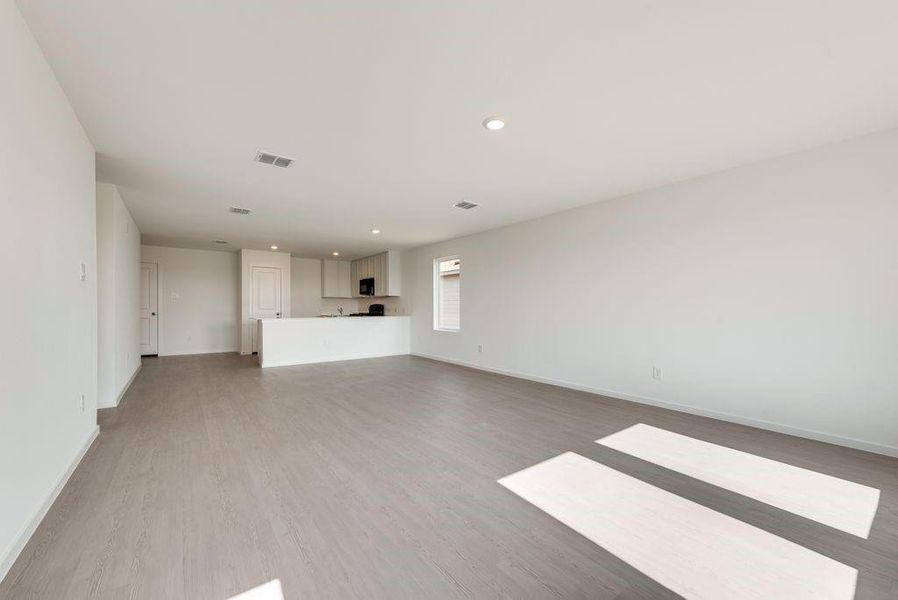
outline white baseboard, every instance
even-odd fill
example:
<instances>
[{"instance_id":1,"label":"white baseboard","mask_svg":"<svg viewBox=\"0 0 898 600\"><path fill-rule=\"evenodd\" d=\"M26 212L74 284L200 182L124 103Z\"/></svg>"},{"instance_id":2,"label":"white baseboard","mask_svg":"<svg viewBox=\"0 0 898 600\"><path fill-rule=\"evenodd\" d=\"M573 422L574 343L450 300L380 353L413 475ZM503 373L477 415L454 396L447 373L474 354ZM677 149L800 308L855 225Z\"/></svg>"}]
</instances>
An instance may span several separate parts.
<instances>
[{"instance_id":1,"label":"white baseboard","mask_svg":"<svg viewBox=\"0 0 898 600\"><path fill-rule=\"evenodd\" d=\"M128 390L140 371L142 370L142 363L139 363L126 384L118 395L115 401L115 406L119 406L118 405L125 394Z\"/></svg>"},{"instance_id":2,"label":"white baseboard","mask_svg":"<svg viewBox=\"0 0 898 600\"><path fill-rule=\"evenodd\" d=\"M898 458L898 447L807 429L787 425L734 414L716 411L613 390L604 389L512 371L492 368L476 364L413 351L412 355L474 369L600 395L659 407L695 415L708 417L720 420L847 447Z\"/></svg>"},{"instance_id":3,"label":"white baseboard","mask_svg":"<svg viewBox=\"0 0 898 600\"><path fill-rule=\"evenodd\" d=\"M130 387L131 385L142 368L142 363L139 363L127 382L117 396L113 404L98 404L98 410L117 407L124 395Z\"/></svg>"},{"instance_id":4,"label":"white baseboard","mask_svg":"<svg viewBox=\"0 0 898 600\"><path fill-rule=\"evenodd\" d=\"M162 357L165 356L179 356L196 355L207 354L230 353L238 353L240 349L234 348L227 348L225 349L195 349L179 351L173 351L159 352L158 356Z\"/></svg>"},{"instance_id":5,"label":"white baseboard","mask_svg":"<svg viewBox=\"0 0 898 600\"><path fill-rule=\"evenodd\" d=\"M47 498L31 519L15 538L13 542L0 558L0 582L4 579L22 551L46 515L73 473L99 434L99 425L92 430L92 431L79 451L67 469L59 479Z\"/></svg>"}]
</instances>

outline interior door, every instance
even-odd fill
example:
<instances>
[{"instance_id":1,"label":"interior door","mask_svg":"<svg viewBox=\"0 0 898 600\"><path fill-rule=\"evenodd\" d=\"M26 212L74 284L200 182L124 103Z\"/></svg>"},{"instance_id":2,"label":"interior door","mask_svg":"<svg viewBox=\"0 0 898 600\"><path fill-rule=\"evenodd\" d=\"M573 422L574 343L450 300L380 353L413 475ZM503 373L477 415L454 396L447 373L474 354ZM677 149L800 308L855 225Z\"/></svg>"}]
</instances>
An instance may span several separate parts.
<instances>
[{"instance_id":1,"label":"interior door","mask_svg":"<svg viewBox=\"0 0 898 600\"><path fill-rule=\"evenodd\" d=\"M156 263L141 263L140 280L139 312L140 316L140 352L142 356L158 354L158 267Z\"/></svg>"},{"instance_id":2,"label":"interior door","mask_svg":"<svg viewBox=\"0 0 898 600\"><path fill-rule=\"evenodd\" d=\"M255 320L267 318L278 318L282 317L281 302L281 269L272 267L257 267L253 266L251 274L251 298L250 317L252 321L252 352L258 352L258 325Z\"/></svg>"}]
</instances>

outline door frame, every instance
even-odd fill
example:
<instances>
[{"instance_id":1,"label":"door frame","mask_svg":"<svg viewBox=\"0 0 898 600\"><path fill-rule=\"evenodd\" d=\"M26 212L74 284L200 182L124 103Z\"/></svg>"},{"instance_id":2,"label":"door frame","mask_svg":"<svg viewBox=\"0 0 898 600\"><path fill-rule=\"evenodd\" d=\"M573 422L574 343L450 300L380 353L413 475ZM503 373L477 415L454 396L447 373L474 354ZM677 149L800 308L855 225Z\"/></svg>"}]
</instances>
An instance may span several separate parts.
<instances>
[{"instance_id":1,"label":"door frame","mask_svg":"<svg viewBox=\"0 0 898 600\"><path fill-rule=\"evenodd\" d=\"M141 354L140 357L150 357L162 355L162 329L161 324L162 318L162 314L160 302L162 282L162 273L161 266L158 261L145 260L141 260L141 268L144 264L156 266L156 339L157 341L156 354Z\"/></svg>"},{"instance_id":2,"label":"door frame","mask_svg":"<svg viewBox=\"0 0 898 600\"><path fill-rule=\"evenodd\" d=\"M272 252L257 250L242 249L240 252L239 283L240 300L239 305L239 346L241 355L250 355L252 351L251 345L250 318L251 270L252 266L269 267L276 267L281 269L281 308L282 318L289 318L292 312L291 301L291 256L285 252Z\"/></svg>"},{"instance_id":3,"label":"door frame","mask_svg":"<svg viewBox=\"0 0 898 600\"><path fill-rule=\"evenodd\" d=\"M250 343L250 354L256 354L261 350L257 346L257 340L259 323L256 317L254 317L255 283L255 275L256 269L276 270L278 273L277 303L280 309L277 318L283 318L284 312L284 296L283 292L284 280L284 269L278 266L255 264L249 266L250 276L249 305L249 319L251 320Z\"/></svg>"}]
</instances>

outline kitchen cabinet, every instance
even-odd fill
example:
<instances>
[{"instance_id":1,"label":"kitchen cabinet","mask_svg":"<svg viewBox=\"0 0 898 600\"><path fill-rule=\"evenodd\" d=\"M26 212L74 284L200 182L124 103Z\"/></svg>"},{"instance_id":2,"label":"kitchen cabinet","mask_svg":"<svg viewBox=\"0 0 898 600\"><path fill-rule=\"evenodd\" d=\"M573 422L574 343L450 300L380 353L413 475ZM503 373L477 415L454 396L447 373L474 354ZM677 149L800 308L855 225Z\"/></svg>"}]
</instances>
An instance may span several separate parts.
<instances>
[{"instance_id":1,"label":"kitchen cabinet","mask_svg":"<svg viewBox=\"0 0 898 600\"><path fill-rule=\"evenodd\" d=\"M367 278L375 278L375 297L400 296L400 256L398 251L388 251L353 261L350 268L350 275L353 297L359 297L359 280Z\"/></svg>"},{"instance_id":2,"label":"kitchen cabinet","mask_svg":"<svg viewBox=\"0 0 898 600\"><path fill-rule=\"evenodd\" d=\"M375 274L374 274L372 266L372 261L370 257L362 260L362 278L373 278Z\"/></svg>"},{"instance_id":3,"label":"kitchen cabinet","mask_svg":"<svg viewBox=\"0 0 898 600\"><path fill-rule=\"evenodd\" d=\"M351 265L349 261L331 260L322 260L321 271L321 294L323 298L349 298L353 296L352 291Z\"/></svg>"}]
</instances>

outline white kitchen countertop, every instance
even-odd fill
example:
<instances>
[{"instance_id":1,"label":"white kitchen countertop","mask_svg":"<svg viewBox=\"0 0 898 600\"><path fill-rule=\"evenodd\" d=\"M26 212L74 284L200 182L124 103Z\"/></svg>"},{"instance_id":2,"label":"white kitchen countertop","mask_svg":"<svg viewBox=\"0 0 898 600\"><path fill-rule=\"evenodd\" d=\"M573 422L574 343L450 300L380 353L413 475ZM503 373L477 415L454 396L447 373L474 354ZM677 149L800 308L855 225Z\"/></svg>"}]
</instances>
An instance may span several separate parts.
<instances>
[{"instance_id":1,"label":"white kitchen countertop","mask_svg":"<svg viewBox=\"0 0 898 600\"><path fill-rule=\"evenodd\" d=\"M258 319L259 321L268 322L279 322L305 320L319 321L334 320L332 321L345 320L360 320L405 318L406 319L410 317L410 315L394 315L372 316L348 316L350 315L332 317L328 315L320 315L322 316L308 317L298 317L270 318Z\"/></svg>"}]
</instances>

